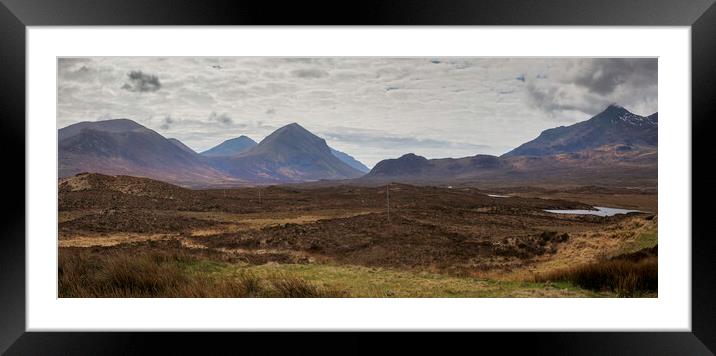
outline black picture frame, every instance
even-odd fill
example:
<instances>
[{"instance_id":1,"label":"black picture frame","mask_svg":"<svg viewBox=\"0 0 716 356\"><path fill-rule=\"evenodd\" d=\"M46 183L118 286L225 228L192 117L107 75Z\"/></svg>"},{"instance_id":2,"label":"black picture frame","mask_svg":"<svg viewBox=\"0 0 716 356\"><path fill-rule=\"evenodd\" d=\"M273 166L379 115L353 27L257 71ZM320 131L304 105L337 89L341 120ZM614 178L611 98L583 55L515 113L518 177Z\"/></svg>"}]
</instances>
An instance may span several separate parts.
<instances>
[{"instance_id":1,"label":"black picture frame","mask_svg":"<svg viewBox=\"0 0 716 356\"><path fill-rule=\"evenodd\" d=\"M716 348L716 241L710 234L706 224L707 202L714 190L707 164L712 151L707 135L712 134L716 117L716 7L713 0L686 1L670 0L567 0L535 1L526 0L452 1L385 1L337 2L321 1L277 3L273 1L99 0L0 0L0 130L5 155L3 200L5 204L0 245L0 351L15 355L64 354L111 354L140 353L153 344L160 345L163 354L184 353L199 350L204 354L235 353L243 351L259 338L269 339L271 349L314 350L325 343L325 335L305 333L262 336L231 333L204 333L188 336L178 333L52 333L25 332L25 191L18 188L26 185L25 157L19 155L19 149L25 150L25 98L26 26L149 25L415 25L467 26L484 25L583 26L690 26L692 59L692 190L699 194L692 194L692 236L682 236L692 240L692 332L664 333L631 332L551 333L478 333L442 335L441 340L461 336L461 340L420 343L422 350L444 351L477 344L482 351L497 346L502 351L527 351L531 353L568 354L683 354L694 355L711 354ZM365 339L385 338L389 343L379 351L395 351L415 342L407 340L407 335L397 333L385 334L333 334L342 349L325 349L329 352L373 352L378 341Z\"/></svg>"}]
</instances>

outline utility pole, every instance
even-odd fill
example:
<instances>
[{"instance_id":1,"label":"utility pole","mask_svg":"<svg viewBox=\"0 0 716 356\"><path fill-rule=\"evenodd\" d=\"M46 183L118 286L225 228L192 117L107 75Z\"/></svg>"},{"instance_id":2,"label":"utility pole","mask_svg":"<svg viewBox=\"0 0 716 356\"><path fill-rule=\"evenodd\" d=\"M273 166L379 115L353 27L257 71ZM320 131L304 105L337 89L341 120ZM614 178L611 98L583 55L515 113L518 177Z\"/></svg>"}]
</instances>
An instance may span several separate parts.
<instances>
[{"instance_id":1,"label":"utility pole","mask_svg":"<svg viewBox=\"0 0 716 356\"><path fill-rule=\"evenodd\" d=\"M390 202L389 189L389 185L390 184L386 185L386 198L388 223L390 223Z\"/></svg>"},{"instance_id":2,"label":"utility pole","mask_svg":"<svg viewBox=\"0 0 716 356\"><path fill-rule=\"evenodd\" d=\"M261 206L262 201L261 200L261 188L258 189L258 195L259 203Z\"/></svg>"}]
</instances>

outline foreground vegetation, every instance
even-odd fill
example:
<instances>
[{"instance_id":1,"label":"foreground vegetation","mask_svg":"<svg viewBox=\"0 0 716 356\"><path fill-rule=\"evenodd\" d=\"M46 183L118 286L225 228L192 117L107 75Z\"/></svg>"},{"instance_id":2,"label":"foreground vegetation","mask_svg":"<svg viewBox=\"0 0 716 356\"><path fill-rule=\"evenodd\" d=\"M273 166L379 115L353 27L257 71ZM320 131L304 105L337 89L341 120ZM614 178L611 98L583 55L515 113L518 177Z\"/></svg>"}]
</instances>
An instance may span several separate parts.
<instances>
[{"instance_id":1,"label":"foreground vegetation","mask_svg":"<svg viewBox=\"0 0 716 356\"><path fill-rule=\"evenodd\" d=\"M162 298L180 297L185 298L208 297L212 298L267 297L340 297L345 295L342 291L320 287L298 278L278 274L261 278L251 273L242 271L227 278L209 273L193 271L191 267L202 263L197 258L185 253L171 253L155 251L137 254L119 251L104 255L86 251L69 255L60 254L59 265L59 297L108 297L115 298L138 297L158 297Z\"/></svg>"},{"instance_id":2,"label":"foreground vegetation","mask_svg":"<svg viewBox=\"0 0 716 356\"><path fill-rule=\"evenodd\" d=\"M128 250L112 250L77 249L73 250L61 249L59 264L59 297L110 297L115 298L138 297L213 297L217 298L266 297L323 297L327 298L344 297L590 297L609 296L613 294L592 292L567 281L561 282L498 281L466 277L455 277L440 274L345 265L315 264L279 264L271 263L253 266L229 262L206 256L198 256L183 250L154 250L138 253Z\"/></svg>"},{"instance_id":3,"label":"foreground vegetation","mask_svg":"<svg viewBox=\"0 0 716 356\"><path fill-rule=\"evenodd\" d=\"M652 247L657 243L658 218L655 209L657 201L656 191L615 190L611 188L583 187L576 190L514 189L496 192L510 197L506 198L473 187L435 187L398 184L387 186L280 186L227 189L190 190L142 178L82 174L59 183L59 212L60 297L571 297L656 296L656 256L630 260L616 258ZM591 207L583 201L642 209L646 212L607 217L546 213L544 209L583 209ZM389 188L391 213L388 217L385 196Z\"/></svg>"},{"instance_id":4,"label":"foreground vegetation","mask_svg":"<svg viewBox=\"0 0 716 356\"><path fill-rule=\"evenodd\" d=\"M657 232L648 229L612 248L612 253L599 255L595 260L534 270L517 270L506 275L474 274L453 274L436 271L342 264L326 261L320 263L291 261L275 262L271 254L245 255L204 248L186 248L178 240L146 241L99 247L61 247L59 257L59 297L213 297L217 298L268 297L487 297L657 297L658 287Z\"/></svg>"},{"instance_id":5,"label":"foreground vegetation","mask_svg":"<svg viewBox=\"0 0 716 356\"><path fill-rule=\"evenodd\" d=\"M539 282L550 281L568 282L589 290L614 292L619 297L647 297L656 296L658 289L658 258L656 254L657 246L587 264L553 271L545 274L536 276L535 281Z\"/></svg>"}]
</instances>

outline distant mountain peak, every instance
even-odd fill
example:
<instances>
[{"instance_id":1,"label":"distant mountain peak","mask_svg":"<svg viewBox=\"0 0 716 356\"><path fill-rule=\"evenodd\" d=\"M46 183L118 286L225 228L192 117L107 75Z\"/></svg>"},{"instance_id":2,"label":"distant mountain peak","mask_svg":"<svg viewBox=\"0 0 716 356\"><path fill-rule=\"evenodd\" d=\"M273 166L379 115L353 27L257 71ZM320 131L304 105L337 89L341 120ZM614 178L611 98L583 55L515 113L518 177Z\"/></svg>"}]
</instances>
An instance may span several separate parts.
<instances>
[{"instance_id":1,"label":"distant mountain peak","mask_svg":"<svg viewBox=\"0 0 716 356\"><path fill-rule=\"evenodd\" d=\"M240 154L247 151L258 144L252 139L242 134L241 136L234 138L229 139L224 141L218 145L212 148L201 153L201 155L206 156L232 156Z\"/></svg>"},{"instance_id":2,"label":"distant mountain peak","mask_svg":"<svg viewBox=\"0 0 716 356\"><path fill-rule=\"evenodd\" d=\"M81 122L58 130L58 174L60 178L69 176L82 172L129 175L154 178L177 183L188 184L225 181L229 178L204 162L190 149L177 140L171 140L131 120L125 119L117 119L92 122Z\"/></svg>"},{"instance_id":3,"label":"distant mountain peak","mask_svg":"<svg viewBox=\"0 0 716 356\"><path fill-rule=\"evenodd\" d=\"M603 111L595 116L595 118L617 118L621 120L627 119L633 117L637 117L639 116L631 112L622 106L615 104L611 104Z\"/></svg>"},{"instance_id":4,"label":"distant mountain peak","mask_svg":"<svg viewBox=\"0 0 716 356\"><path fill-rule=\"evenodd\" d=\"M334 149L329 147L333 155L339 159L353 168L358 170L363 173L367 173L371 170L361 162L356 159L352 156L340 151Z\"/></svg>"},{"instance_id":5,"label":"distant mountain peak","mask_svg":"<svg viewBox=\"0 0 716 356\"><path fill-rule=\"evenodd\" d=\"M606 111L627 111L628 113L628 110L621 105L614 103L610 104L609 104L605 110Z\"/></svg>"},{"instance_id":6,"label":"distant mountain peak","mask_svg":"<svg viewBox=\"0 0 716 356\"><path fill-rule=\"evenodd\" d=\"M380 175L396 176L413 174L417 174L430 164L427 158L411 153L407 153L396 159L388 159L381 161L373 167L369 174L373 176Z\"/></svg>"},{"instance_id":7,"label":"distant mountain peak","mask_svg":"<svg viewBox=\"0 0 716 356\"><path fill-rule=\"evenodd\" d=\"M58 130L58 139L61 140L77 135L83 130L87 129L105 132L111 132L115 133L124 132L142 131L153 132L153 131L138 123L132 120L124 118L114 119L96 121L85 121L73 124Z\"/></svg>"},{"instance_id":8,"label":"distant mountain peak","mask_svg":"<svg viewBox=\"0 0 716 356\"><path fill-rule=\"evenodd\" d=\"M291 149L301 150L300 147L307 148L306 145L310 145L314 149L318 149L330 154L330 150L325 141L325 140L317 136L295 122L281 127L270 134L258 143L258 145L250 151L253 151L259 152L266 147L283 146L284 150Z\"/></svg>"},{"instance_id":9,"label":"distant mountain peak","mask_svg":"<svg viewBox=\"0 0 716 356\"><path fill-rule=\"evenodd\" d=\"M359 176L363 173L349 163L347 157L339 157L333 152L324 139L312 133L296 123L291 123L276 130L262 140L252 148L226 161L217 163L226 173L249 179L255 179L259 177L265 181L288 182L308 181L323 179L339 179L354 178Z\"/></svg>"},{"instance_id":10,"label":"distant mountain peak","mask_svg":"<svg viewBox=\"0 0 716 356\"><path fill-rule=\"evenodd\" d=\"M407 153L398 158L401 160L417 160L421 161L423 160L427 160L425 157L417 155L413 153Z\"/></svg>"},{"instance_id":11,"label":"distant mountain peak","mask_svg":"<svg viewBox=\"0 0 716 356\"><path fill-rule=\"evenodd\" d=\"M313 135L313 134L302 126L297 123L294 122L286 125L276 130L270 135L269 136L276 134L276 135L290 133L300 133Z\"/></svg>"},{"instance_id":12,"label":"distant mountain peak","mask_svg":"<svg viewBox=\"0 0 716 356\"><path fill-rule=\"evenodd\" d=\"M655 120L656 116L656 113L647 117L641 116L633 113L621 106L613 104L606 109L604 111L593 118L591 120L606 122L610 124L634 126L635 127L642 127L655 126L657 121Z\"/></svg>"},{"instance_id":13,"label":"distant mountain peak","mask_svg":"<svg viewBox=\"0 0 716 356\"><path fill-rule=\"evenodd\" d=\"M572 153L587 149L593 149L605 145L623 144L628 145L656 146L658 141L656 114L646 117L632 113L620 105L612 104L603 111L590 119L568 126L561 126L543 131L537 138L524 144L505 154L504 157L515 156L542 156L561 153Z\"/></svg>"}]
</instances>

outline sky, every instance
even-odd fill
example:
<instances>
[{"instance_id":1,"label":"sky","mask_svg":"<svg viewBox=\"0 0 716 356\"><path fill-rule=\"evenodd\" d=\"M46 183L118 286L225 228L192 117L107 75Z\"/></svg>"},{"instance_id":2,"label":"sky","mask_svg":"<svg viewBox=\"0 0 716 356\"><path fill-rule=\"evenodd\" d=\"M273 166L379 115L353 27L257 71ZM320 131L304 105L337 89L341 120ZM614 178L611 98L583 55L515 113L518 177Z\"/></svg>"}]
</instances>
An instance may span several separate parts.
<instances>
[{"instance_id":1,"label":"sky","mask_svg":"<svg viewBox=\"0 0 716 356\"><path fill-rule=\"evenodd\" d=\"M131 119L169 138L177 138L200 153L230 138L246 135L258 142L279 127L295 122L326 140L329 146L349 154L371 167L381 160L413 152L428 158L463 157L484 154L500 155L537 136L543 130L589 119L611 104L618 104L639 115L657 113L657 58L462 58L456 57L414 58L338 57L305 58L223 57L86 57L88 58L58 58L58 128L79 122L123 118Z\"/></svg>"}]
</instances>

